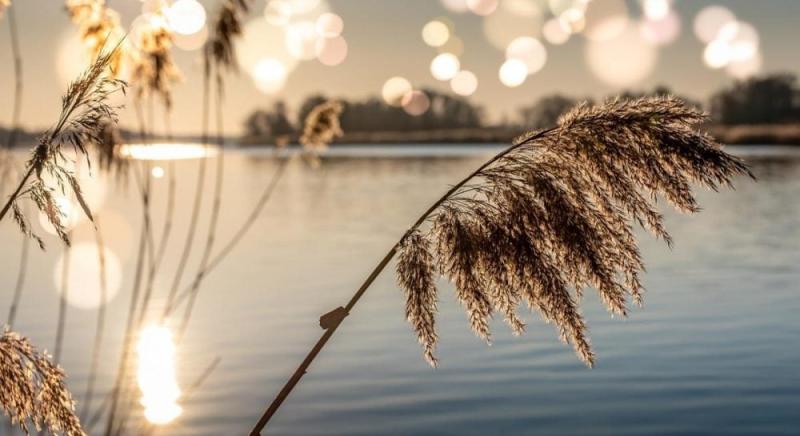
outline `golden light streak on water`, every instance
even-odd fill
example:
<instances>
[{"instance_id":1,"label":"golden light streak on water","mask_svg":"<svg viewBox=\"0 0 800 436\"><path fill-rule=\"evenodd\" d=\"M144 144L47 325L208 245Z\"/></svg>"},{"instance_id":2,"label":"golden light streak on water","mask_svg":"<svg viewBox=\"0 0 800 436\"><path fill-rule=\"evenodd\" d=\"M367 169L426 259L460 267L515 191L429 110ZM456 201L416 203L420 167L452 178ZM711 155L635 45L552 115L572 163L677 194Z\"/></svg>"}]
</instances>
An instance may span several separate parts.
<instances>
[{"instance_id":1,"label":"golden light streak on water","mask_svg":"<svg viewBox=\"0 0 800 436\"><path fill-rule=\"evenodd\" d=\"M149 422L160 425L166 424L172 421L182 413L182 409L177 403L181 393L176 380L175 349L171 332L168 328L160 326L151 326L144 329L140 334L137 346L138 360L137 380L142 396L140 402L145 407L144 414Z\"/></svg>"},{"instance_id":2,"label":"golden light streak on water","mask_svg":"<svg viewBox=\"0 0 800 436\"><path fill-rule=\"evenodd\" d=\"M121 146L120 151L121 155L126 158L136 160L162 161L194 159L206 158L215 156L218 152L217 146L205 146L198 144L178 144L156 143L154 144L129 144Z\"/></svg>"}]
</instances>

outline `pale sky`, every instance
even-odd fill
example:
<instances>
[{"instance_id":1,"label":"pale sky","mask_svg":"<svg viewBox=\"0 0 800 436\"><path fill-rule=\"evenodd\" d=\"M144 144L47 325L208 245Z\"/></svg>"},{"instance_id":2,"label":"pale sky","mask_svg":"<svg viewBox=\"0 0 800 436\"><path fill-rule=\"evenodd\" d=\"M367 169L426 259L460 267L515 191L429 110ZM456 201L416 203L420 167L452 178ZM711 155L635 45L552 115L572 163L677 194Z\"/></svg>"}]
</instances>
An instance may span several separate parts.
<instances>
[{"instance_id":1,"label":"pale sky","mask_svg":"<svg viewBox=\"0 0 800 436\"><path fill-rule=\"evenodd\" d=\"M315 60L301 63L290 75L285 87L276 96L260 93L246 73L228 79L226 130L230 133L239 133L244 119L253 109L269 106L278 99L284 99L294 109L305 96L315 93L353 98L379 94L384 82L392 76L404 76L415 86L449 90L449 84L433 79L428 66L437 52L422 41L421 28L430 20L445 16L455 24L455 32L464 42L465 50L461 59L462 67L473 71L479 79L478 91L469 99L486 107L488 115L495 119L513 115L520 106L532 103L541 96L557 92L577 96L604 96L620 90L599 80L588 68L585 54L587 42L583 37L574 37L562 46L547 45L548 59L544 69L517 88L507 88L500 83L497 72L506 55L488 42L483 30L483 18L470 13L453 13L444 8L439 0L328 0L331 11L341 16L345 23L343 35L349 44L349 53L345 63L335 67L324 66ZM702 100L716 90L732 81L724 72L707 68L702 61L704 45L692 32L694 17L702 7L719 3L733 11L739 20L752 23L759 32L765 72L791 72L800 75L800 26L800 0L675 0L673 6L682 21L681 35L674 44L660 49L654 71L632 88L642 89L665 83L680 93ZM58 116L60 95L66 84L59 78L58 53L64 39L75 32L59 0L15 0L16 14L21 34L25 75L23 121L26 126L42 128L49 126ZM176 86L173 122L176 133L196 133L200 117L200 66L198 53L179 52L176 56L185 76L184 82ZM0 115L0 124L6 125L10 117L10 101L13 89L11 57L6 19L1 19L0 27L0 99L9 103ZM108 4L121 13L125 24L129 24L140 11L140 0L108 0ZM265 0L256 0L251 19L262 19ZM639 1L628 1L630 13L633 18L641 16ZM219 1L203 0L211 16ZM132 126L133 119L129 109L123 116L123 125Z\"/></svg>"}]
</instances>

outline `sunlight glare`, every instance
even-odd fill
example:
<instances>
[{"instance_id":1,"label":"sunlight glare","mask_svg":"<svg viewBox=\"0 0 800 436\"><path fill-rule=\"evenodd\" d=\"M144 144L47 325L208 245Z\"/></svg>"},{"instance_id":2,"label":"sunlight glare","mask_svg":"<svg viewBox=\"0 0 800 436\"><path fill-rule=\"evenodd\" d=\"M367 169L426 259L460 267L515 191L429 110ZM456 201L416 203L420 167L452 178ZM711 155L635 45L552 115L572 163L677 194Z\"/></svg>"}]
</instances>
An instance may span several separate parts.
<instances>
[{"instance_id":1,"label":"sunlight glare","mask_svg":"<svg viewBox=\"0 0 800 436\"><path fill-rule=\"evenodd\" d=\"M142 396L140 402L145 408L144 415L150 423L162 425L169 423L182 413L182 409L177 403L181 393L176 380L175 349L171 331L165 327L157 326L151 326L144 329L140 334L137 346L138 360L137 380Z\"/></svg>"},{"instance_id":2,"label":"sunlight glare","mask_svg":"<svg viewBox=\"0 0 800 436\"><path fill-rule=\"evenodd\" d=\"M135 160L158 161L163 161L193 159L212 157L216 155L217 151L216 147L212 146L207 147L200 144L170 144L166 143L160 144L156 143L154 144L125 144L120 147L120 154L126 158Z\"/></svg>"}]
</instances>

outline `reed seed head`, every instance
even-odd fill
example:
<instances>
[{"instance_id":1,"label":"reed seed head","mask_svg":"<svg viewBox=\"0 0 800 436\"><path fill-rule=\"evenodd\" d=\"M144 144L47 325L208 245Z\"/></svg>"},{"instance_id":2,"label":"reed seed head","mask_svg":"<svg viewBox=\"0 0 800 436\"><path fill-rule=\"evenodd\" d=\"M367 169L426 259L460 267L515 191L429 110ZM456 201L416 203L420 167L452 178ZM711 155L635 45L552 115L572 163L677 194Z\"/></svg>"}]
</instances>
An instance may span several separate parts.
<instances>
[{"instance_id":1,"label":"reed seed head","mask_svg":"<svg viewBox=\"0 0 800 436\"><path fill-rule=\"evenodd\" d=\"M611 100L599 106L582 105L563 116L555 128L521 135L510 148L487 163L449 196L428 216L426 230L415 227L402 239L397 269L398 281L406 296L406 314L423 347L426 360L436 363L433 353L437 340L434 325L437 292L432 278L436 270L455 284L456 296L465 308L471 327L478 336L489 341L489 321L494 312L502 315L514 333L520 334L526 326L516 313L521 303L538 311L544 320L555 325L562 340L571 344L582 361L592 367L594 358L578 303L585 288L594 288L610 312L625 317L629 298L640 305L644 289L639 277L644 267L632 225L643 226L668 243L672 243L655 204L659 195L680 211L691 213L700 210L691 189L694 184L714 189L730 185L734 175L752 175L742 161L724 152L712 138L694 128L706 119L704 114L669 96L631 100Z\"/></svg>"},{"instance_id":2,"label":"reed seed head","mask_svg":"<svg viewBox=\"0 0 800 436\"><path fill-rule=\"evenodd\" d=\"M336 101L326 101L316 106L310 111L305 120L303 133L300 138L300 142L303 146L304 154L309 161L314 166L319 166L319 153L326 150L329 144L337 138L341 137L343 133L340 122L340 116L344 109L343 103Z\"/></svg>"},{"instance_id":3,"label":"reed seed head","mask_svg":"<svg viewBox=\"0 0 800 436\"><path fill-rule=\"evenodd\" d=\"M74 412L74 401L64 382L66 376L61 368L52 363L46 352L38 352L27 339L6 329L0 337L0 406L13 424L27 434L32 430L31 423L36 431L47 429L51 435L60 433L71 436L85 435L78 419Z\"/></svg>"}]
</instances>

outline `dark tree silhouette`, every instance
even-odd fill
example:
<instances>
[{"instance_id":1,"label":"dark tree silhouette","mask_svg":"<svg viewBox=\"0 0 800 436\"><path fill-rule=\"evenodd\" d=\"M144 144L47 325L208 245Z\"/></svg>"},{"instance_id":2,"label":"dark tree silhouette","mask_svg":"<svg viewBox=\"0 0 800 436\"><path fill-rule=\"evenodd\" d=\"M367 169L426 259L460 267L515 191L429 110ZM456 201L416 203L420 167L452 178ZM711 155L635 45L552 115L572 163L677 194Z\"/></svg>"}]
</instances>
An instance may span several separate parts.
<instances>
[{"instance_id":1,"label":"dark tree silhouette","mask_svg":"<svg viewBox=\"0 0 800 436\"><path fill-rule=\"evenodd\" d=\"M532 105L520 109L521 121L526 128L535 129L543 129L555 125L560 117L578 104L580 100L558 94L545 96Z\"/></svg>"},{"instance_id":2,"label":"dark tree silhouette","mask_svg":"<svg viewBox=\"0 0 800 436\"><path fill-rule=\"evenodd\" d=\"M789 74L775 74L736 82L732 86L717 93L711 98L711 111L713 119L722 124L730 125L743 124L774 124L800 121L800 89L797 85L796 76Z\"/></svg>"},{"instance_id":3,"label":"dark tree silhouette","mask_svg":"<svg viewBox=\"0 0 800 436\"><path fill-rule=\"evenodd\" d=\"M287 107L284 101L278 101L273 106L271 110L258 109L249 115L245 122L245 128L248 136L259 137L268 137L273 138L291 134L296 130L289 119Z\"/></svg>"}]
</instances>

